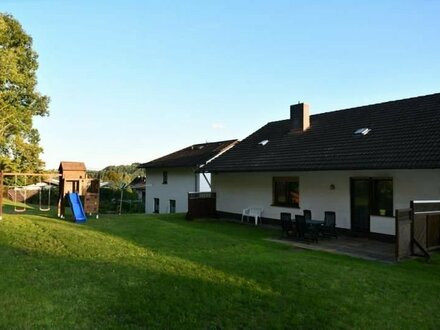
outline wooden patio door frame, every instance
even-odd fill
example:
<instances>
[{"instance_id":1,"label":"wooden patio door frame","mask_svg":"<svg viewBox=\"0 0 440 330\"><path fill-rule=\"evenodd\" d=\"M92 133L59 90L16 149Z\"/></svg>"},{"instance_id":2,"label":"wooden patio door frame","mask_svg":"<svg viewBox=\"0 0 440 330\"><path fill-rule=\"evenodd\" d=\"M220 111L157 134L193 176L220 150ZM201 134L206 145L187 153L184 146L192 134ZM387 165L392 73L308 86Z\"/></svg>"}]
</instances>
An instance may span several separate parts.
<instances>
[{"instance_id":1,"label":"wooden patio door frame","mask_svg":"<svg viewBox=\"0 0 440 330\"><path fill-rule=\"evenodd\" d=\"M350 177L350 231L357 234L364 235L368 236L371 232L371 211L372 193L372 189L371 184L372 178L370 177ZM357 231L353 229L353 225L355 217L354 214L354 181L358 181L359 180L367 181L369 182L368 199L368 222L367 231L363 232L361 231Z\"/></svg>"}]
</instances>

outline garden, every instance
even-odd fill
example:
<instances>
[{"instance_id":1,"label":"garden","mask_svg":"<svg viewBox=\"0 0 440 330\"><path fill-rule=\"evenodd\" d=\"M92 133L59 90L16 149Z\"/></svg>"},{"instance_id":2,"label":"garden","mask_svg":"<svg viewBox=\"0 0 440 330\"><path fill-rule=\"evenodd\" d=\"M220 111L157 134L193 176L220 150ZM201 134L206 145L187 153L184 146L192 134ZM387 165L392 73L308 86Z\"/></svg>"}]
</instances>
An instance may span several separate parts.
<instances>
[{"instance_id":1,"label":"garden","mask_svg":"<svg viewBox=\"0 0 440 330\"><path fill-rule=\"evenodd\" d=\"M183 214L165 215L106 215L79 225L47 215L22 213L18 215L6 214L0 225L0 267L1 271L0 292L0 328L177 328L182 329L281 328L437 328L440 313L438 306L440 291L440 257L435 253L430 264L416 259L392 265L321 252L303 250L266 240L279 237L280 230L255 227L217 220L185 221Z\"/></svg>"}]
</instances>

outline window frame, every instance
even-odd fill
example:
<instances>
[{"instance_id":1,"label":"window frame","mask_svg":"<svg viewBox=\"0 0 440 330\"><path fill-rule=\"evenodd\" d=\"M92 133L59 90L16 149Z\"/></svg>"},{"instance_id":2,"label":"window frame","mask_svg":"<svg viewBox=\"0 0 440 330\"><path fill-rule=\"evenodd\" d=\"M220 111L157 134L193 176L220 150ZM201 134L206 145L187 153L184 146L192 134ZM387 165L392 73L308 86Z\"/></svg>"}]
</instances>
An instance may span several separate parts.
<instances>
[{"instance_id":1,"label":"window frame","mask_svg":"<svg viewBox=\"0 0 440 330\"><path fill-rule=\"evenodd\" d=\"M163 171L162 176L162 184L168 184L168 171Z\"/></svg>"},{"instance_id":2,"label":"window frame","mask_svg":"<svg viewBox=\"0 0 440 330\"><path fill-rule=\"evenodd\" d=\"M370 216L390 217L394 217L394 182L392 177L371 177L370 180ZM377 184L382 181L383 182L387 181L391 182L391 207L390 209L381 209L378 204L379 196L377 189ZM384 210L385 210L385 214L381 214L380 210Z\"/></svg>"},{"instance_id":3,"label":"window frame","mask_svg":"<svg viewBox=\"0 0 440 330\"><path fill-rule=\"evenodd\" d=\"M272 178L272 206L276 206L280 207L291 208L299 209L300 207L300 190L299 186L300 184L300 180L298 176L275 176L273 177ZM284 202L279 202L277 198L277 183L283 183L287 185L289 183L296 183L297 187L296 192L298 196L297 198L299 202L295 203ZM288 187L285 187L285 196L286 202L290 200L288 195L289 189L288 191Z\"/></svg>"},{"instance_id":4,"label":"window frame","mask_svg":"<svg viewBox=\"0 0 440 330\"><path fill-rule=\"evenodd\" d=\"M159 214L160 212L160 199L158 198L154 198L153 203L153 213Z\"/></svg>"},{"instance_id":5,"label":"window frame","mask_svg":"<svg viewBox=\"0 0 440 330\"><path fill-rule=\"evenodd\" d=\"M176 213L176 200L174 199L170 199L169 202L169 213L172 214ZM174 204L173 206L172 208L172 204Z\"/></svg>"}]
</instances>

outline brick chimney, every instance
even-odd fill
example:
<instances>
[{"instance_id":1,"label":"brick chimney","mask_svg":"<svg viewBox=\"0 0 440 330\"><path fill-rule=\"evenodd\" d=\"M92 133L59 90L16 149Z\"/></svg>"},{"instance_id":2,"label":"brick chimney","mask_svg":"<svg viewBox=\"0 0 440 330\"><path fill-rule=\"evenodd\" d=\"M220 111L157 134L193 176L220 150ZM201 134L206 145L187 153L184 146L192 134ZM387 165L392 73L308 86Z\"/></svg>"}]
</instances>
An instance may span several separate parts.
<instances>
[{"instance_id":1,"label":"brick chimney","mask_svg":"<svg viewBox=\"0 0 440 330\"><path fill-rule=\"evenodd\" d=\"M304 131L308 129L310 125L309 114L309 105L302 103L298 103L298 104L290 106L290 110L291 132L294 133L299 133Z\"/></svg>"}]
</instances>

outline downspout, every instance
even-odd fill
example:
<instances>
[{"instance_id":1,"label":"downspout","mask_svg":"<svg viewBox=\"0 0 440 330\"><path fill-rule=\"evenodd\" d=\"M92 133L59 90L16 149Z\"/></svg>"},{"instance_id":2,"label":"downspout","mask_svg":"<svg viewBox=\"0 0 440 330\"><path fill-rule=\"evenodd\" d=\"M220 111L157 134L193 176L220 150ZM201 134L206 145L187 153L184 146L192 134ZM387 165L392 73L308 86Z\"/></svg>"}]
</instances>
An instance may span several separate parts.
<instances>
[{"instance_id":1,"label":"downspout","mask_svg":"<svg viewBox=\"0 0 440 330\"><path fill-rule=\"evenodd\" d=\"M147 170L145 167L145 188L144 186L145 192L144 207L144 211L146 215L147 213Z\"/></svg>"},{"instance_id":2,"label":"downspout","mask_svg":"<svg viewBox=\"0 0 440 330\"><path fill-rule=\"evenodd\" d=\"M197 167L195 168L193 168L194 178L194 192L199 192L198 176L198 173L195 171L197 171Z\"/></svg>"}]
</instances>

